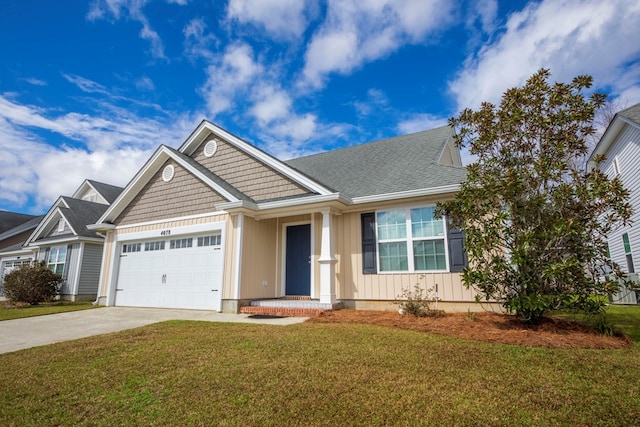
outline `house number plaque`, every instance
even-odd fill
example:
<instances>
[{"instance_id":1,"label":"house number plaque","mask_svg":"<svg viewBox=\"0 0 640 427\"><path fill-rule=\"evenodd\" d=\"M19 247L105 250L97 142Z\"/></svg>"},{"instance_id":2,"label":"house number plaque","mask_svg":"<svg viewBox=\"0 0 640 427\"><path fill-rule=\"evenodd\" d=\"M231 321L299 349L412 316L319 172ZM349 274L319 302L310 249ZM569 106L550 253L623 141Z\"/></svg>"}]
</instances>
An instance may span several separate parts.
<instances>
[{"instance_id":1,"label":"house number plaque","mask_svg":"<svg viewBox=\"0 0 640 427\"><path fill-rule=\"evenodd\" d=\"M170 236L171 232L171 230L164 230L162 231L161 231L160 235L163 236Z\"/></svg>"}]
</instances>

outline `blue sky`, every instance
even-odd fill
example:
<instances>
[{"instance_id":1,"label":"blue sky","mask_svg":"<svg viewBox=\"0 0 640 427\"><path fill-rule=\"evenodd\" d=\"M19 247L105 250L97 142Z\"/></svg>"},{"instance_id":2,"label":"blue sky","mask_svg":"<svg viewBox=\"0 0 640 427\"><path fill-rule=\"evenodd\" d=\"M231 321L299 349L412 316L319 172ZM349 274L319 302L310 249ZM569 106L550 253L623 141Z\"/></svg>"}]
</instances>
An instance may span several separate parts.
<instances>
[{"instance_id":1,"label":"blue sky","mask_svg":"<svg viewBox=\"0 0 640 427\"><path fill-rule=\"evenodd\" d=\"M633 0L454 1L450 0L224 0L106 0L86 1L2 0L0 8L0 209L43 214L59 195L71 195L86 177L124 187L160 143L178 148L202 119L207 119L280 158L284 159L436 127L466 107L477 108L482 101L498 102L504 89L521 84L538 68L551 68L553 81L567 81L579 74L594 75L596 89L629 106L640 101L640 2Z\"/></svg>"}]
</instances>

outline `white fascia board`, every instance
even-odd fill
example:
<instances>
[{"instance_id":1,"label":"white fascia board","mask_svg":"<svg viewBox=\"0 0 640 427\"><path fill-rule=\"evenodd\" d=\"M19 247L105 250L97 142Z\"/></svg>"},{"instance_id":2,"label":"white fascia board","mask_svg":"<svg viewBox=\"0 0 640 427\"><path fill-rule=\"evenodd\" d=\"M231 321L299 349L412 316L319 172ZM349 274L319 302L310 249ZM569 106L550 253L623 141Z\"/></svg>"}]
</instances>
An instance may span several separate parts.
<instances>
[{"instance_id":1,"label":"white fascia board","mask_svg":"<svg viewBox=\"0 0 640 427\"><path fill-rule=\"evenodd\" d=\"M237 209L244 209L252 211L256 211L259 210L258 205L253 202L245 200L239 200L232 202L227 202L216 204L216 209L221 211L225 211Z\"/></svg>"},{"instance_id":2,"label":"white fascia board","mask_svg":"<svg viewBox=\"0 0 640 427\"><path fill-rule=\"evenodd\" d=\"M616 114L608 127L592 152L589 157L587 165L587 171L591 171L594 166L592 159L595 155L606 154L610 148L615 142L618 136L623 129L625 124L640 129L640 125L634 121L622 116Z\"/></svg>"},{"instance_id":3,"label":"white fascia board","mask_svg":"<svg viewBox=\"0 0 640 427\"><path fill-rule=\"evenodd\" d=\"M40 222L32 233L25 242L25 245L30 245L30 243L38 238L42 232L50 222L55 212L57 212L60 214L58 207L60 202L64 202L62 198L63 197L59 197L57 201L53 205L42 220Z\"/></svg>"},{"instance_id":4,"label":"white fascia board","mask_svg":"<svg viewBox=\"0 0 640 427\"><path fill-rule=\"evenodd\" d=\"M60 214L63 219L64 217L65 222L69 227L70 228L74 235L76 235L78 234L73 228L71 224L61 211L60 210Z\"/></svg>"},{"instance_id":5,"label":"white fascia board","mask_svg":"<svg viewBox=\"0 0 640 427\"><path fill-rule=\"evenodd\" d=\"M196 129L180 148L179 151L188 155L192 154L195 149L206 137L210 132L230 143L236 147L264 163L312 191L325 195L333 193L327 188L287 165L283 162L269 155L260 149L252 145L208 121L203 121Z\"/></svg>"},{"instance_id":6,"label":"white fascia board","mask_svg":"<svg viewBox=\"0 0 640 427\"><path fill-rule=\"evenodd\" d=\"M96 224L111 222L120 214L133 199L159 168L162 163L167 160L167 149L163 150L164 146L160 146L151 157L139 171L115 200L98 220Z\"/></svg>"},{"instance_id":7,"label":"white fascia board","mask_svg":"<svg viewBox=\"0 0 640 427\"><path fill-rule=\"evenodd\" d=\"M32 248L27 248L23 247L23 248L12 250L13 251L0 252L0 259L4 261L8 258L14 258L18 256L22 256L31 254L35 254L35 250Z\"/></svg>"},{"instance_id":8,"label":"white fascia board","mask_svg":"<svg viewBox=\"0 0 640 427\"><path fill-rule=\"evenodd\" d=\"M76 199L80 198L78 196L87 190L84 189L88 186L94 190L96 189L90 184L88 179L85 179L83 182L73 194L71 197L75 199Z\"/></svg>"},{"instance_id":9,"label":"white fascia board","mask_svg":"<svg viewBox=\"0 0 640 427\"><path fill-rule=\"evenodd\" d=\"M624 125L624 121L622 117L616 115L605 131L592 152L589 157L587 164L587 171L591 171L594 166L593 157L597 155L604 154L608 151L611 145L613 144Z\"/></svg>"},{"instance_id":10,"label":"white fascia board","mask_svg":"<svg viewBox=\"0 0 640 427\"><path fill-rule=\"evenodd\" d=\"M282 208L329 202L337 201L345 205L352 205L352 200L340 193L332 193L325 195L319 195L295 198L276 201L260 203L258 203L258 207L261 211L265 210Z\"/></svg>"},{"instance_id":11,"label":"white fascia board","mask_svg":"<svg viewBox=\"0 0 640 427\"><path fill-rule=\"evenodd\" d=\"M359 204L385 201L416 197L451 193L460 191L461 187L461 184L453 184L451 185L413 190L408 191L375 195L358 197L354 197L352 200L353 204Z\"/></svg>"},{"instance_id":12,"label":"white fascia board","mask_svg":"<svg viewBox=\"0 0 640 427\"><path fill-rule=\"evenodd\" d=\"M51 246L70 243L81 242L89 242L104 243L104 239L99 238L85 237L76 236L70 237L66 236L59 239L54 239L43 241L37 242L37 244L33 243L29 244L28 247L38 249L44 246Z\"/></svg>"},{"instance_id":13,"label":"white fascia board","mask_svg":"<svg viewBox=\"0 0 640 427\"><path fill-rule=\"evenodd\" d=\"M107 231L115 229L117 227L113 224L107 223L97 223L95 224L90 224L85 227L89 230L96 231Z\"/></svg>"}]
</instances>

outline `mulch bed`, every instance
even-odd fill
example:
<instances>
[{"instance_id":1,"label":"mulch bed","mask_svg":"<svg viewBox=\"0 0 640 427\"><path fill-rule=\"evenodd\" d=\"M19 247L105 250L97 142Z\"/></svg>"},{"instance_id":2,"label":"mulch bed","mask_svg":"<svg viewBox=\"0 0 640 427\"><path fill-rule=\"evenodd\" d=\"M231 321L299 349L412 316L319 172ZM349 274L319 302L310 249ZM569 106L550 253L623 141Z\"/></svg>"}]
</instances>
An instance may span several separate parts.
<instances>
[{"instance_id":1,"label":"mulch bed","mask_svg":"<svg viewBox=\"0 0 640 427\"><path fill-rule=\"evenodd\" d=\"M475 340L533 347L560 348L615 349L629 346L632 342L625 336L606 336L598 333L590 327L575 322L559 319L547 319L539 325L525 325L513 316L487 312L476 313L471 316L466 313L447 313L443 316L418 318L410 315L402 315L393 311L377 311L342 309L343 310L328 311L307 321L318 323L354 323L386 326Z\"/></svg>"}]
</instances>

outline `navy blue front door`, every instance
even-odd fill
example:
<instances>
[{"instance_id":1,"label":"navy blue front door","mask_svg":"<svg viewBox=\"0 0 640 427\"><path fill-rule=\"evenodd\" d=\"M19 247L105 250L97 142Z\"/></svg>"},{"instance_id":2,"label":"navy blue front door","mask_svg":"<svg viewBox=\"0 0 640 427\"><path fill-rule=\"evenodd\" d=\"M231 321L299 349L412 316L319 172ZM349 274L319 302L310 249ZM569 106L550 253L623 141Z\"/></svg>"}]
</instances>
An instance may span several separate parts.
<instances>
[{"instance_id":1,"label":"navy blue front door","mask_svg":"<svg viewBox=\"0 0 640 427\"><path fill-rule=\"evenodd\" d=\"M285 277L286 295L295 295L310 296L310 225L306 224L286 227L286 273Z\"/></svg>"}]
</instances>

